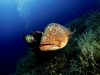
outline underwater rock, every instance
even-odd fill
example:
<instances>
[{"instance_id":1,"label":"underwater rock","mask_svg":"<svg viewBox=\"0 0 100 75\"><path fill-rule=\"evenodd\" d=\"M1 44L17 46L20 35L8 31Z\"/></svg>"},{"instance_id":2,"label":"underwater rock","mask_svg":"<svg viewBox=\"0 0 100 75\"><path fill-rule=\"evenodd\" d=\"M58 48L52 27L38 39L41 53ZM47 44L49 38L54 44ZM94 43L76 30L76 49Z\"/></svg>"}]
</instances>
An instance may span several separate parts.
<instances>
[{"instance_id":1,"label":"underwater rock","mask_svg":"<svg viewBox=\"0 0 100 75\"><path fill-rule=\"evenodd\" d=\"M44 33L41 39L40 46L40 50L43 51L54 51L62 48L66 46L68 42L70 37L73 33L73 31L72 33L70 29L63 26L57 23L52 23L50 24L45 28Z\"/></svg>"},{"instance_id":2,"label":"underwater rock","mask_svg":"<svg viewBox=\"0 0 100 75\"><path fill-rule=\"evenodd\" d=\"M60 74L65 75L100 75L100 39L99 35L100 33L99 29L100 27L100 16L98 19L98 16L94 18L94 17L96 14L94 16L90 14L91 18L92 16L94 20L90 20L92 19L87 17L89 16L86 16L85 20L82 19L82 21L79 20L77 23L76 19L72 24L68 23L71 25L70 28L73 27L73 29L76 29L76 31L72 32L68 29L61 25L56 23L52 23L47 26L44 32L44 34L42 34L42 32L37 31L32 33L31 35L33 36L30 36L35 38L35 41L31 43L29 41L28 45L32 47L32 50L29 50L27 54L23 60L18 65L16 75L62 75ZM66 41L66 39L59 39L64 37L67 38L67 42L66 43L67 47L63 48L60 47L62 45L60 45L62 41ZM68 40L70 39L70 35L71 35L75 32L75 34L71 39L69 42L68 46L67 44ZM54 48L51 45L58 46L56 49L52 50L51 47ZM53 42L51 41L56 41L55 39L61 40L58 42ZM91 29L94 28L95 25L96 29L94 30L95 29ZM90 35L90 29L92 32ZM57 50L60 48L61 48L61 50ZM48 45L49 45L51 46L49 48ZM85 24L86 26L83 25ZM88 28L89 30L87 30ZM58 34L59 32L59 36ZM68 34L68 38L67 36ZM86 23L87 22L89 23ZM91 25L91 28L90 27ZM87 28L84 28L85 27ZM48 40L50 41L47 41Z\"/></svg>"}]
</instances>

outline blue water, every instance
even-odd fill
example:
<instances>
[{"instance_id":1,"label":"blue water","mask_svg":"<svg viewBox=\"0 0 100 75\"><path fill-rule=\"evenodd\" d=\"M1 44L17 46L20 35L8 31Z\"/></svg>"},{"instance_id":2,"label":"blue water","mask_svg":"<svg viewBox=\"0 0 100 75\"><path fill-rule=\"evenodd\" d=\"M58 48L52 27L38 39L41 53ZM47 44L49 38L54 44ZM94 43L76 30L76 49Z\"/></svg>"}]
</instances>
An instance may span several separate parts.
<instances>
[{"instance_id":1,"label":"blue water","mask_svg":"<svg viewBox=\"0 0 100 75\"><path fill-rule=\"evenodd\" d=\"M23 39L25 35L32 32L37 30L39 31L43 31L43 30L46 26L48 24L52 22L56 22L64 25L69 22L73 20L78 17L82 16L83 14L87 13L92 10L94 10L98 8L100 8L99 5L98 1L100 2L99 0L0 0L0 75L8 75L12 72L14 72L16 68L16 64L20 58L24 56L26 54L27 50L27 46Z\"/></svg>"}]
</instances>

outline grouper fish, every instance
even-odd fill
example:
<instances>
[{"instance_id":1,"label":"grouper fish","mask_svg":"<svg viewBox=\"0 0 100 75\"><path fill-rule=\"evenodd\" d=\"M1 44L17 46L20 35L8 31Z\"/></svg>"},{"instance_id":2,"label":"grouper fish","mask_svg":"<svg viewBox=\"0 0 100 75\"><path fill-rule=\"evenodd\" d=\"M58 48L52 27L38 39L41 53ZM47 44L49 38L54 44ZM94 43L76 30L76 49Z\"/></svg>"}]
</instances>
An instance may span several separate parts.
<instances>
[{"instance_id":1,"label":"grouper fish","mask_svg":"<svg viewBox=\"0 0 100 75\"><path fill-rule=\"evenodd\" d=\"M65 47L68 43L70 36L71 35L74 33L72 32L71 31L69 28L64 27L64 26L57 23L51 23L48 25L47 26L45 29L43 34L41 38L40 46L39 47L41 51L53 51L61 49Z\"/></svg>"}]
</instances>

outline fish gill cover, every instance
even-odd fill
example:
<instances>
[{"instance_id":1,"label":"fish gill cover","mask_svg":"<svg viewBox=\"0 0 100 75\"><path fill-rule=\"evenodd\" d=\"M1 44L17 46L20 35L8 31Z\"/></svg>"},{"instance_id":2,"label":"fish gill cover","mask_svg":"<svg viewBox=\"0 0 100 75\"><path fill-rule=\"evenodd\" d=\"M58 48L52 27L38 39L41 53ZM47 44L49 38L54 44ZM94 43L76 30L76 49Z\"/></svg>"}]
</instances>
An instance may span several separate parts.
<instances>
[{"instance_id":1,"label":"fish gill cover","mask_svg":"<svg viewBox=\"0 0 100 75\"><path fill-rule=\"evenodd\" d=\"M65 48L63 48L60 50L55 51L51 52L45 51L47 52L43 52L39 50L39 45L41 41L41 38L43 34L42 32L36 32L32 33L30 37L34 37L35 41L32 43L28 43L29 47L30 47L26 56L20 60L20 61L17 66L16 73L18 75L99 75L100 73L100 39L100 11L95 11L97 12L93 12L86 15L81 18L75 20L69 23L66 27L68 26L72 29L75 28L76 30L76 32L75 32ZM35 42L39 41L38 42L38 43Z\"/></svg>"}]
</instances>

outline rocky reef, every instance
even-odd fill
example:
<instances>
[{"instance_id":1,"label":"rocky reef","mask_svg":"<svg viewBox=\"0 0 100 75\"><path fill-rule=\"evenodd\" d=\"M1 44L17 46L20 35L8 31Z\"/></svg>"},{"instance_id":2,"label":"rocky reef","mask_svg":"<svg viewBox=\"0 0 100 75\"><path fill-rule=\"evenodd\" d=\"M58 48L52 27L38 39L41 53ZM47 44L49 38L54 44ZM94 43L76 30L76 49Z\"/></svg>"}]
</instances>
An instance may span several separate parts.
<instances>
[{"instance_id":1,"label":"rocky reef","mask_svg":"<svg viewBox=\"0 0 100 75\"><path fill-rule=\"evenodd\" d=\"M61 25L57 23L52 23L48 25L44 31L44 32L37 31L25 36L25 40L29 47L29 49L27 55L19 61L19 62L16 69L16 75L100 75L100 37L100 11L96 11L85 15L71 22L64 26ZM73 32L74 28L76 31ZM67 28L69 27L70 29Z\"/></svg>"}]
</instances>

